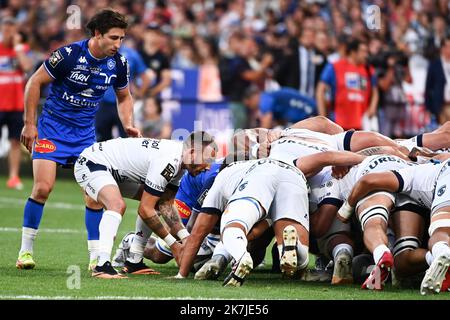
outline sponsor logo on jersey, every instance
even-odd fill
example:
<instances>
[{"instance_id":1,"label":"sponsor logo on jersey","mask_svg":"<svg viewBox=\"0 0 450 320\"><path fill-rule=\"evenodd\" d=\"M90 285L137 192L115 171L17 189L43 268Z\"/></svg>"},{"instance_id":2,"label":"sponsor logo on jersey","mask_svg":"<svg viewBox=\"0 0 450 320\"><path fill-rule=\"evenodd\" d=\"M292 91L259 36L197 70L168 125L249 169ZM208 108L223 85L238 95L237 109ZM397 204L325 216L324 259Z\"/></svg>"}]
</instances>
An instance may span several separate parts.
<instances>
[{"instance_id":1,"label":"sponsor logo on jersey","mask_svg":"<svg viewBox=\"0 0 450 320\"><path fill-rule=\"evenodd\" d=\"M90 72L93 74L97 75L103 70L99 67L89 67Z\"/></svg>"},{"instance_id":2,"label":"sponsor logo on jersey","mask_svg":"<svg viewBox=\"0 0 450 320\"><path fill-rule=\"evenodd\" d=\"M64 92L62 98L63 99L69 102L70 104L83 107L96 107L98 104L98 102L92 102L87 100L83 98L83 99L76 98L74 95L70 95L66 92Z\"/></svg>"},{"instance_id":3,"label":"sponsor logo on jersey","mask_svg":"<svg viewBox=\"0 0 450 320\"><path fill-rule=\"evenodd\" d=\"M243 183L239 186L238 190L239 188L239 191L243 191L246 187L248 185L248 181L247 181Z\"/></svg>"},{"instance_id":4,"label":"sponsor logo on jersey","mask_svg":"<svg viewBox=\"0 0 450 320\"><path fill-rule=\"evenodd\" d=\"M62 54L61 54L59 50L53 52L49 59L49 63L54 69L64 58Z\"/></svg>"},{"instance_id":5,"label":"sponsor logo on jersey","mask_svg":"<svg viewBox=\"0 0 450 320\"><path fill-rule=\"evenodd\" d=\"M357 73L353 72L346 72L344 76L345 78L345 82L347 89L361 90L365 90L367 86L367 80L362 77Z\"/></svg>"},{"instance_id":6,"label":"sponsor logo on jersey","mask_svg":"<svg viewBox=\"0 0 450 320\"><path fill-rule=\"evenodd\" d=\"M113 74L109 76L105 73L99 73L99 75L105 77L104 81L106 81L103 83L108 84L110 84L112 79L117 77L117 75L115 74Z\"/></svg>"},{"instance_id":7,"label":"sponsor logo on jersey","mask_svg":"<svg viewBox=\"0 0 450 320\"><path fill-rule=\"evenodd\" d=\"M444 185L438 190L437 195L439 196L441 196L445 193L446 189L446 185Z\"/></svg>"},{"instance_id":8,"label":"sponsor logo on jersey","mask_svg":"<svg viewBox=\"0 0 450 320\"><path fill-rule=\"evenodd\" d=\"M150 181L151 180L146 179L145 182L146 185L151 188L158 191L163 192L165 188Z\"/></svg>"},{"instance_id":9,"label":"sponsor logo on jersey","mask_svg":"<svg viewBox=\"0 0 450 320\"><path fill-rule=\"evenodd\" d=\"M125 65L127 61L125 57L123 56L121 56L120 59L123 65Z\"/></svg>"},{"instance_id":10,"label":"sponsor logo on jersey","mask_svg":"<svg viewBox=\"0 0 450 320\"><path fill-rule=\"evenodd\" d=\"M81 64L77 64L74 69L74 71L89 71L89 70L88 66Z\"/></svg>"},{"instance_id":11,"label":"sponsor logo on jersey","mask_svg":"<svg viewBox=\"0 0 450 320\"><path fill-rule=\"evenodd\" d=\"M107 90L108 88L108 86L97 85L94 87L98 90Z\"/></svg>"},{"instance_id":12,"label":"sponsor logo on jersey","mask_svg":"<svg viewBox=\"0 0 450 320\"><path fill-rule=\"evenodd\" d=\"M161 173L161 174L168 182L174 177L175 173L175 167L170 164L168 164Z\"/></svg>"},{"instance_id":13,"label":"sponsor logo on jersey","mask_svg":"<svg viewBox=\"0 0 450 320\"><path fill-rule=\"evenodd\" d=\"M112 70L116 65L116 63L114 59L109 59L107 62L107 66L109 70Z\"/></svg>"},{"instance_id":14,"label":"sponsor logo on jersey","mask_svg":"<svg viewBox=\"0 0 450 320\"><path fill-rule=\"evenodd\" d=\"M191 208L181 200L175 199L174 202L175 206L178 211L179 215L182 219L186 219L190 217L191 213Z\"/></svg>"},{"instance_id":15,"label":"sponsor logo on jersey","mask_svg":"<svg viewBox=\"0 0 450 320\"><path fill-rule=\"evenodd\" d=\"M69 57L72 51L72 48L68 47L63 48L66 50L68 56L69 54Z\"/></svg>"},{"instance_id":16,"label":"sponsor logo on jersey","mask_svg":"<svg viewBox=\"0 0 450 320\"><path fill-rule=\"evenodd\" d=\"M76 82L80 82L84 84L84 83L88 82L90 75L86 75L78 71L71 71L71 73L69 77L69 80L73 80Z\"/></svg>"},{"instance_id":17,"label":"sponsor logo on jersey","mask_svg":"<svg viewBox=\"0 0 450 320\"><path fill-rule=\"evenodd\" d=\"M85 56L80 56L80 58L78 60L79 63L83 63L87 64L87 60L86 60Z\"/></svg>"},{"instance_id":18,"label":"sponsor logo on jersey","mask_svg":"<svg viewBox=\"0 0 450 320\"><path fill-rule=\"evenodd\" d=\"M93 89L87 89L85 90L84 90L79 94L86 97L93 97L94 91Z\"/></svg>"},{"instance_id":19,"label":"sponsor logo on jersey","mask_svg":"<svg viewBox=\"0 0 450 320\"><path fill-rule=\"evenodd\" d=\"M40 153L51 153L55 151L56 149L56 148L55 144L51 141L46 139L36 139L35 145L34 147L34 151Z\"/></svg>"},{"instance_id":20,"label":"sponsor logo on jersey","mask_svg":"<svg viewBox=\"0 0 450 320\"><path fill-rule=\"evenodd\" d=\"M205 189L202 193L197 200L198 204L201 206L208 193L209 189Z\"/></svg>"},{"instance_id":21,"label":"sponsor logo on jersey","mask_svg":"<svg viewBox=\"0 0 450 320\"><path fill-rule=\"evenodd\" d=\"M86 187L86 189L89 189L94 195L96 192L96 190L89 182Z\"/></svg>"}]
</instances>

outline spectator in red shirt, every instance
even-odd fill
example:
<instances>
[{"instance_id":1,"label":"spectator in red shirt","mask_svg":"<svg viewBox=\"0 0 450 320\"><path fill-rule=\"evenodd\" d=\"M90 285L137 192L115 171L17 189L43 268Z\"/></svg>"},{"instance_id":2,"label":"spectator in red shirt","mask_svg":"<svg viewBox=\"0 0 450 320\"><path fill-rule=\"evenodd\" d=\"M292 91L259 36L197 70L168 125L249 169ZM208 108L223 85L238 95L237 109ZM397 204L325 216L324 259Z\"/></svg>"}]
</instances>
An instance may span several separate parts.
<instances>
[{"instance_id":1,"label":"spectator in red shirt","mask_svg":"<svg viewBox=\"0 0 450 320\"><path fill-rule=\"evenodd\" d=\"M1 22L1 27L2 41L0 44L0 133L1 136L1 126L6 125L8 128L9 139L11 144L9 155L9 179L7 182L7 188L23 189L23 186L19 177L20 155L21 155L20 144L20 136L23 125L25 71L26 72L32 69L32 64L31 59L27 56L28 46L24 44L22 36L17 30L16 21L11 17L4 17Z\"/></svg>"},{"instance_id":2,"label":"spectator in red shirt","mask_svg":"<svg viewBox=\"0 0 450 320\"><path fill-rule=\"evenodd\" d=\"M331 90L331 99L334 103L335 122L341 126L346 130L353 129L362 129L362 121L364 116L371 118L376 115L379 97L373 68L367 64L369 52L367 44L358 40L352 40L348 46L348 56L333 63L327 65L322 73L321 78L316 92L317 104L319 115L327 116L328 112L325 98L327 90Z\"/></svg>"}]
</instances>

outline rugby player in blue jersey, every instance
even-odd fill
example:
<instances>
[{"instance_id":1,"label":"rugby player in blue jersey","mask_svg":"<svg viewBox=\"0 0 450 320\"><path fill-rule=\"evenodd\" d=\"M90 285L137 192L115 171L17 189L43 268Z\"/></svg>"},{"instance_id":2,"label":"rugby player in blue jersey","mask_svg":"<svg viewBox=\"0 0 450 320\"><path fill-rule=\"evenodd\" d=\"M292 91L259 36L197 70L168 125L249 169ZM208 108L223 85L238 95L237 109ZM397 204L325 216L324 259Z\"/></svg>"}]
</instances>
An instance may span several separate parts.
<instances>
[{"instance_id":1,"label":"rugby player in blue jersey","mask_svg":"<svg viewBox=\"0 0 450 320\"><path fill-rule=\"evenodd\" d=\"M32 269L35 265L33 258L33 245L42 216L45 203L54 186L57 166L70 167L76 160L83 149L92 145L95 141L95 114L106 90L112 86L116 93L120 119L127 134L132 137L141 136L140 131L134 127L132 118L133 102L129 89L128 64L126 58L118 53L128 25L125 16L106 8L93 16L86 26L91 34L90 38L64 46L55 51L31 77L25 88L25 101L24 124L20 140L32 154L34 183L31 195L25 205L21 247L16 265L20 269ZM88 245L91 257L95 257L99 238L98 226L102 217L103 207L86 197L86 223L88 234ZM36 114L42 86L52 83L40 116L36 124Z\"/></svg>"},{"instance_id":2,"label":"rugby player in blue jersey","mask_svg":"<svg viewBox=\"0 0 450 320\"><path fill-rule=\"evenodd\" d=\"M200 172L196 177L186 172L182 179L173 204L183 224L190 230L195 220L196 216L200 211L203 200L214 181L224 160L222 158L211 164L210 169ZM139 224L137 223L137 229L133 232L128 233L121 242L113 259L113 267L123 267L134 251L133 244L137 242L144 244L145 248L141 248L144 257L158 264L165 264L173 258L172 252L162 239L151 237L147 240L143 238L144 232L138 228ZM209 234L197 256L197 262L201 261L205 262L205 259L209 259L220 239L218 227L213 233ZM228 258L228 253L217 250L220 254ZM188 233L184 235L176 235L180 238L188 237ZM171 234L176 234L176 230L171 230Z\"/></svg>"}]
</instances>

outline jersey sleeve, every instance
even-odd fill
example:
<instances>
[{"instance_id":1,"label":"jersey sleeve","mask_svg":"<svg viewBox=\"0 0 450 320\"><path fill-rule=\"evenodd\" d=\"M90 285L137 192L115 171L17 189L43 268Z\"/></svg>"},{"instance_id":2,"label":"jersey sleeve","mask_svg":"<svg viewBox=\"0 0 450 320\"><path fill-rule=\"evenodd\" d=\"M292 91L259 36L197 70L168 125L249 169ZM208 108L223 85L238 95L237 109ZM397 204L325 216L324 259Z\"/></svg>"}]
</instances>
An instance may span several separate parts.
<instances>
[{"instance_id":1,"label":"jersey sleeve","mask_svg":"<svg viewBox=\"0 0 450 320\"><path fill-rule=\"evenodd\" d=\"M319 207L326 204L333 205L337 207L338 208L340 208L342 204L343 203L339 186L339 182L335 179L331 179L325 183L320 186L317 192L318 204Z\"/></svg>"},{"instance_id":2,"label":"jersey sleeve","mask_svg":"<svg viewBox=\"0 0 450 320\"><path fill-rule=\"evenodd\" d=\"M335 88L336 84L336 77L334 67L332 64L328 63L325 67L321 75L320 80L328 85L332 88Z\"/></svg>"},{"instance_id":3,"label":"jersey sleeve","mask_svg":"<svg viewBox=\"0 0 450 320\"><path fill-rule=\"evenodd\" d=\"M118 58L119 62L117 64L117 80L114 84L114 88L117 90L123 89L127 87L129 83L129 73L130 73L129 69L129 65L127 60L124 56L120 55L118 55L119 59Z\"/></svg>"},{"instance_id":4,"label":"jersey sleeve","mask_svg":"<svg viewBox=\"0 0 450 320\"><path fill-rule=\"evenodd\" d=\"M203 204L206 197L214 183L217 174L212 174L208 175L204 182L198 198L197 198L193 208L200 212L201 209Z\"/></svg>"},{"instance_id":5,"label":"jersey sleeve","mask_svg":"<svg viewBox=\"0 0 450 320\"><path fill-rule=\"evenodd\" d=\"M53 51L49 58L43 62L44 67L50 76L54 79L62 79L72 68L76 62L78 54L80 48L77 44L72 44Z\"/></svg>"},{"instance_id":6,"label":"jersey sleeve","mask_svg":"<svg viewBox=\"0 0 450 320\"><path fill-rule=\"evenodd\" d=\"M177 166L174 161L170 162L165 161L162 159L154 159L150 164L147 174L145 183L144 190L154 196L161 197L169 183L173 184L179 186L179 179L178 181L178 185L172 179L179 175L177 171Z\"/></svg>"},{"instance_id":7,"label":"jersey sleeve","mask_svg":"<svg viewBox=\"0 0 450 320\"><path fill-rule=\"evenodd\" d=\"M397 170L393 170L391 171L396 177L398 181L399 185L399 187L397 191L398 193L403 192L411 192L414 188L414 174L417 169L417 167L421 167L419 166L412 166L414 167L409 167Z\"/></svg>"},{"instance_id":8,"label":"jersey sleeve","mask_svg":"<svg viewBox=\"0 0 450 320\"><path fill-rule=\"evenodd\" d=\"M206 197L205 197L200 211L208 214L212 214L221 215L225 208L226 202L223 196L221 191L223 187L222 179L216 179L207 193Z\"/></svg>"}]
</instances>

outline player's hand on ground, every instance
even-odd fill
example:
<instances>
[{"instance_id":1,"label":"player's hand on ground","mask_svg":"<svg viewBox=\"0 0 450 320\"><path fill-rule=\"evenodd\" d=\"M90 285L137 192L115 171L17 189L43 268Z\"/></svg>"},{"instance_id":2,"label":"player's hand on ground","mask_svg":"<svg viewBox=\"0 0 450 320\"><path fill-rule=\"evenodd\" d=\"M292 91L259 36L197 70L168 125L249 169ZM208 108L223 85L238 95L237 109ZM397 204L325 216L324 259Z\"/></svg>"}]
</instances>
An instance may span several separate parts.
<instances>
[{"instance_id":1,"label":"player's hand on ground","mask_svg":"<svg viewBox=\"0 0 450 320\"><path fill-rule=\"evenodd\" d=\"M31 154L32 150L33 144L38 135L38 133L37 129L35 125L29 125L25 124L22 130L20 140L21 142Z\"/></svg>"},{"instance_id":2,"label":"player's hand on ground","mask_svg":"<svg viewBox=\"0 0 450 320\"><path fill-rule=\"evenodd\" d=\"M168 277L166 279L181 280L186 279L186 277L182 276L179 272L177 275Z\"/></svg>"},{"instance_id":3,"label":"player's hand on ground","mask_svg":"<svg viewBox=\"0 0 450 320\"><path fill-rule=\"evenodd\" d=\"M135 137L139 138L142 137L142 134L140 130L134 127L126 127L125 130L128 136L131 137Z\"/></svg>"},{"instance_id":4,"label":"player's hand on ground","mask_svg":"<svg viewBox=\"0 0 450 320\"><path fill-rule=\"evenodd\" d=\"M183 247L179 242L175 242L170 248L174 257L175 260L178 266L180 266L181 262L182 254L182 247Z\"/></svg>"}]
</instances>

